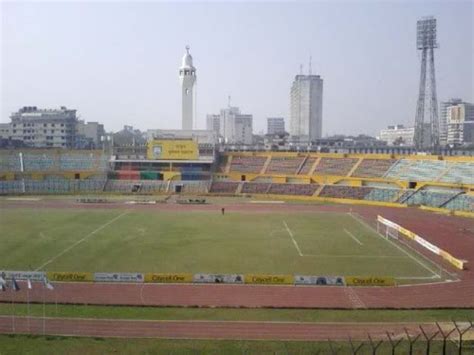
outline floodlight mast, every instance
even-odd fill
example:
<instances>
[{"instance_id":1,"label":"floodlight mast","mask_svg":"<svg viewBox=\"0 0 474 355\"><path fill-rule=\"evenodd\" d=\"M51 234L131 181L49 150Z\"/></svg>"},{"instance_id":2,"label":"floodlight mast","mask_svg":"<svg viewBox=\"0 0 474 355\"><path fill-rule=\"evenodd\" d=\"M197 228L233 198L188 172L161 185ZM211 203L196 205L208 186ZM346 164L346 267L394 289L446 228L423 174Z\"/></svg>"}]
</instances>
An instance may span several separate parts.
<instances>
[{"instance_id":1,"label":"floodlight mast","mask_svg":"<svg viewBox=\"0 0 474 355\"><path fill-rule=\"evenodd\" d=\"M421 64L420 83L415 122L415 131L414 142L417 150L422 150L431 147L435 149L439 147L439 129L438 108L436 88L435 68L434 61L434 48L438 48L437 38L436 19L432 17L427 17L417 21L417 49L421 51ZM430 142L426 142L426 136L425 131L426 127L424 118L425 113L426 102L429 102L430 136ZM429 81L428 84L426 78L427 70L427 64L429 67ZM430 92L428 98L426 89Z\"/></svg>"}]
</instances>

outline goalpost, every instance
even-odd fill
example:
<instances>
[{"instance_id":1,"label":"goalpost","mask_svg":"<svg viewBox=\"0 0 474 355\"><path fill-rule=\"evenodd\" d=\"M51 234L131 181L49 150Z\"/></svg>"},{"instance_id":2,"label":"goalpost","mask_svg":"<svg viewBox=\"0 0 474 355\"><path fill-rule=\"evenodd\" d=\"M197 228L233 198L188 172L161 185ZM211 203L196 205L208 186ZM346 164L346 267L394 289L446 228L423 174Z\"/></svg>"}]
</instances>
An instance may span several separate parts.
<instances>
[{"instance_id":1,"label":"goalpost","mask_svg":"<svg viewBox=\"0 0 474 355\"><path fill-rule=\"evenodd\" d=\"M385 237L387 239L392 238L396 240L400 239L399 238L399 232L398 228L396 228L387 224L383 223L378 220L377 221L377 232L381 235Z\"/></svg>"}]
</instances>

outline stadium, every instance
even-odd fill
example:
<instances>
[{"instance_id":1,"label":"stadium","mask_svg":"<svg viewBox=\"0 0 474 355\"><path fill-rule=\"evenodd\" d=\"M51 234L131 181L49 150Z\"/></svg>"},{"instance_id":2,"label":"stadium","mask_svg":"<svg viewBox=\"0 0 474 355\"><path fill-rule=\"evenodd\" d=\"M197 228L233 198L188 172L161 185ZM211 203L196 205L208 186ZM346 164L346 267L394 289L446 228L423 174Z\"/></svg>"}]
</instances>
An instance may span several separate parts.
<instances>
[{"instance_id":1,"label":"stadium","mask_svg":"<svg viewBox=\"0 0 474 355\"><path fill-rule=\"evenodd\" d=\"M288 340L293 353L311 353L319 342L335 341L341 347L371 349L376 338L387 351L395 346L432 346L455 351L472 335L472 310L474 306L474 277L471 270L474 253L474 158L470 156L445 156L389 154L356 154L281 152L214 152L190 139L163 139L150 141L145 156L137 158L108 154L104 151L19 149L0 151L1 271L4 282L17 284L19 290L0 293L3 332L100 337L163 338L163 346L173 349L171 339L223 339L216 352L242 351L242 343L224 343L233 340ZM278 351L277 345L248 345L255 352ZM192 343L188 346L199 350L208 345ZM362 323L350 324L360 316ZM174 315L155 314L168 311Z\"/></svg>"}]
</instances>

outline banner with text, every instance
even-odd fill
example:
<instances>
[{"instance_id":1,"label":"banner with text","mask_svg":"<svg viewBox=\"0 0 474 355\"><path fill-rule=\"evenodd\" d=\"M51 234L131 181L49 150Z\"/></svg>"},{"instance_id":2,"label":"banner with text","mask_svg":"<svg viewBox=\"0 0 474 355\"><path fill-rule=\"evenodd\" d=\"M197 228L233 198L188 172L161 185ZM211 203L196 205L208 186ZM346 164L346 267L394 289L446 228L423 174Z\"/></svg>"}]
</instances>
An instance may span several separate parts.
<instances>
[{"instance_id":1,"label":"banner with text","mask_svg":"<svg viewBox=\"0 0 474 355\"><path fill-rule=\"evenodd\" d=\"M97 282L124 282L139 283L144 282L144 275L141 273L94 273L94 281Z\"/></svg>"},{"instance_id":2,"label":"banner with text","mask_svg":"<svg viewBox=\"0 0 474 355\"><path fill-rule=\"evenodd\" d=\"M150 283L191 283L193 280L193 275L189 273L145 273L145 282Z\"/></svg>"},{"instance_id":3,"label":"banner with text","mask_svg":"<svg viewBox=\"0 0 474 355\"><path fill-rule=\"evenodd\" d=\"M379 215L377 218L377 221L398 231L402 234L409 238L413 240L417 243L430 251L435 254L440 256L447 261L457 268L463 270L467 261L456 258L449 253L443 250L414 233L406 229L391 221L386 219Z\"/></svg>"},{"instance_id":4,"label":"banner with text","mask_svg":"<svg viewBox=\"0 0 474 355\"><path fill-rule=\"evenodd\" d=\"M294 282L294 276L292 275L280 275L258 274L247 274L244 276L244 280L246 284L293 284Z\"/></svg>"},{"instance_id":5,"label":"banner with text","mask_svg":"<svg viewBox=\"0 0 474 355\"><path fill-rule=\"evenodd\" d=\"M53 281L66 282L92 282L93 280L93 274L89 272L47 272L46 274L49 280Z\"/></svg>"},{"instance_id":6,"label":"banner with text","mask_svg":"<svg viewBox=\"0 0 474 355\"><path fill-rule=\"evenodd\" d=\"M199 273L201 274L194 274L193 278L193 282L198 283L226 283L239 284L244 282L244 275L238 274L205 274Z\"/></svg>"},{"instance_id":7,"label":"banner with text","mask_svg":"<svg viewBox=\"0 0 474 355\"><path fill-rule=\"evenodd\" d=\"M294 280L295 285L320 285L325 286L323 285L336 286L344 286L345 282L344 281L344 277L338 276L317 276L299 275L295 275Z\"/></svg>"},{"instance_id":8,"label":"banner with text","mask_svg":"<svg viewBox=\"0 0 474 355\"><path fill-rule=\"evenodd\" d=\"M394 286L395 284L395 279L392 277L363 277L347 276L346 275L345 280L347 286Z\"/></svg>"},{"instance_id":9,"label":"banner with text","mask_svg":"<svg viewBox=\"0 0 474 355\"><path fill-rule=\"evenodd\" d=\"M0 276L7 280L11 280L13 277L17 280L28 280L28 279L32 281L41 281L45 278L45 273L43 272L27 271L0 271Z\"/></svg>"}]
</instances>

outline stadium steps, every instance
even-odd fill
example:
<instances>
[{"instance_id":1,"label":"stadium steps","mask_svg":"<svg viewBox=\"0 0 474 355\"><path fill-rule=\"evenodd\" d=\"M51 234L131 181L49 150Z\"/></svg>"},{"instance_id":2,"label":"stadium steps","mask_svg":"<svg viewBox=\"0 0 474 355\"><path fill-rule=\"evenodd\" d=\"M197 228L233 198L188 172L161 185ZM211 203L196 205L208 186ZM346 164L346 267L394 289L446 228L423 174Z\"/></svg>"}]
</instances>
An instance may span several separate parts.
<instances>
[{"instance_id":1,"label":"stadium steps","mask_svg":"<svg viewBox=\"0 0 474 355\"><path fill-rule=\"evenodd\" d=\"M224 170L224 172L228 174L230 171L232 161L233 157L233 155L230 155L227 161L227 164Z\"/></svg>"},{"instance_id":2,"label":"stadium steps","mask_svg":"<svg viewBox=\"0 0 474 355\"><path fill-rule=\"evenodd\" d=\"M414 190L413 193L400 196L400 200L398 202L402 204L404 204L416 194L422 190Z\"/></svg>"},{"instance_id":3,"label":"stadium steps","mask_svg":"<svg viewBox=\"0 0 474 355\"><path fill-rule=\"evenodd\" d=\"M444 176L448 175L451 170L456 166L456 163L453 163L451 164L434 179L434 181L440 181Z\"/></svg>"},{"instance_id":4,"label":"stadium steps","mask_svg":"<svg viewBox=\"0 0 474 355\"><path fill-rule=\"evenodd\" d=\"M460 192L450 197L445 201L438 206L440 208L442 208L447 205L447 204L461 195L465 194L465 191L460 191Z\"/></svg>"},{"instance_id":5,"label":"stadium steps","mask_svg":"<svg viewBox=\"0 0 474 355\"><path fill-rule=\"evenodd\" d=\"M235 194L241 194L242 190L243 187L245 182L240 182L235 192Z\"/></svg>"},{"instance_id":6,"label":"stadium steps","mask_svg":"<svg viewBox=\"0 0 474 355\"><path fill-rule=\"evenodd\" d=\"M261 171L260 170L260 174L265 174L266 171L271 161L272 157L270 154L267 158L267 159L264 164Z\"/></svg>"},{"instance_id":7,"label":"stadium steps","mask_svg":"<svg viewBox=\"0 0 474 355\"><path fill-rule=\"evenodd\" d=\"M310 170L308 174L308 175L312 176L314 173L322 158L323 157L318 157L314 164Z\"/></svg>"},{"instance_id":8,"label":"stadium steps","mask_svg":"<svg viewBox=\"0 0 474 355\"><path fill-rule=\"evenodd\" d=\"M325 185L321 184L316 190L312 196L315 197L319 196L320 192L321 192Z\"/></svg>"},{"instance_id":9,"label":"stadium steps","mask_svg":"<svg viewBox=\"0 0 474 355\"><path fill-rule=\"evenodd\" d=\"M359 160L354 165L348 173L347 176L348 177L352 176L352 175L362 162L364 158L359 158Z\"/></svg>"},{"instance_id":10,"label":"stadium steps","mask_svg":"<svg viewBox=\"0 0 474 355\"><path fill-rule=\"evenodd\" d=\"M297 169L296 174L297 175L299 175L302 169L309 157L309 155L306 155L305 157Z\"/></svg>"}]
</instances>

